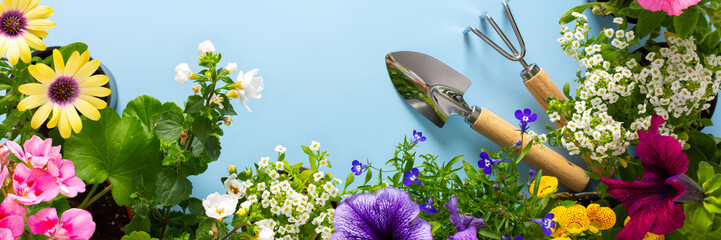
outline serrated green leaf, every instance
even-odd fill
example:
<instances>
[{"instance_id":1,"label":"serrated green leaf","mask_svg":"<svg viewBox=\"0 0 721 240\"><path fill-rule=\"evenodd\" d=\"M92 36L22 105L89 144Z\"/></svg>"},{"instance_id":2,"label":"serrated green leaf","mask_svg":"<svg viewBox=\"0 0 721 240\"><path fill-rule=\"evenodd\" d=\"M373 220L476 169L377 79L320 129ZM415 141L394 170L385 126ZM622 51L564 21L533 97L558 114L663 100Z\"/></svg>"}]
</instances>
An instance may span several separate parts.
<instances>
[{"instance_id":1,"label":"serrated green leaf","mask_svg":"<svg viewBox=\"0 0 721 240\"><path fill-rule=\"evenodd\" d=\"M157 174L156 192L158 201L165 207L170 207L178 204L189 197L192 192L192 183L185 177L180 175L173 169L167 168Z\"/></svg>"},{"instance_id":2,"label":"serrated green leaf","mask_svg":"<svg viewBox=\"0 0 721 240\"><path fill-rule=\"evenodd\" d=\"M714 171L712 166L705 162L700 162L699 164L699 168L697 173L698 177L698 182L703 183L707 182L710 179L715 175Z\"/></svg>"},{"instance_id":3,"label":"serrated green leaf","mask_svg":"<svg viewBox=\"0 0 721 240\"><path fill-rule=\"evenodd\" d=\"M221 147L219 137L214 135L210 135L207 139L204 144L206 152L211 159L216 160L220 157Z\"/></svg>"},{"instance_id":4,"label":"serrated green leaf","mask_svg":"<svg viewBox=\"0 0 721 240\"><path fill-rule=\"evenodd\" d=\"M128 235L122 237L121 240L159 240L156 238L151 238L151 236L146 232L145 231L149 230L149 228L145 230L139 230L133 231ZM148 221L148 227L150 224L148 219ZM132 221L129 225L133 224L133 222ZM128 229L126 225L126 230ZM135 221L135 220L136 219L132 220ZM126 233L127 235L127 230Z\"/></svg>"},{"instance_id":5,"label":"serrated green leaf","mask_svg":"<svg viewBox=\"0 0 721 240\"><path fill-rule=\"evenodd\" d=\"M194 135L198 137L198 139L202 141L203 143L207 139L210 134L212 130L212 123L209 118L204 117L200 117L195 119L192 124L192 131Z\"/></svg>"},{"instance_id":6,"label":"serrated green leaf","mask_svg":"<svg viewBox=\"0 0 721 240\"><path fill-rule=\"evenodd\" d=\"M152 97L147 95L143 95L136 98L130 101L127 105L123 112L122 117L135 117L139 119L142 123L143 129L147 136L150 137L154 134L154 129L160 117L161 111L161 105L160 101Z\"/></svg>"},{"instance_id":7,"label":"serrated green leaf","mask_svg":"<svg viewBox=\"0 0 721 240\"><path fill-rule=\"evenodd\" d=\"M185 110L184 112L189 114L197 112L201 110L204 106L204 100L201 96L195 95L191 95L193 96L189 96L185 106Z\"/></svg>"},{"instance_id":8,"label":"serrated green leaf","mask_svg":"<svg viewBox=\"0 0 721 240\"><path fill-rule=\"evenodd\" d=\"M661 24L666 17L667 13L663 11L659 11L653 12L648 10L644 10L639 13L638 23L635 27L636 38L641 39L649 35L653 31L661 26Z\"/></svg>"},{"instance_id":9,"label":"serrated green leaf","mask_svg":"<svg viewBox=\"0 0 721 240\"><path fill-rule=\"evenodd\" d=\"M183 111L178 106L173 103L167 103L162 105L163 111L160 115L155 128L155 134L160 138L175 141L180 138L181 134L184 129L183 124L184 119L183 115Z\"/></svg>"},{"instance_id":10,"label":"serrated green leaf","mask_svg":"<svg viewBox=\"0 0 721 240\"><path fill-rule=\"evenodd\" d=\"M133 182L137 175L142 175L143 184L148 191L143 192L144 196L151 198L155 196L155 187L156 175L160 171L162 159L158 138L146 138L141 122L136 118L120 118L111 107L100 110L102 117L99 121L83 120L83 131L68 138L63 146L65 158L73 160L76 168L76 175L88 184L97 184L108 179L112 185L112 195L118 205L125 206L131 203L130 194L136 191Z\"/></svg>"},{"instance_id":11,"label":"serrated green leaf","mask_svg":"<svg viewBox=\"0 0 721 240\"><path fill-rule=\"evenodd\" d=\"M158 240L155 238L151 238L145 231L150 230L151 226L150 218L143 217L134 217L128 224L124 226L125 234L131 233L129 235L123 236L122 240Z\"/></svg>"}]
</instances>

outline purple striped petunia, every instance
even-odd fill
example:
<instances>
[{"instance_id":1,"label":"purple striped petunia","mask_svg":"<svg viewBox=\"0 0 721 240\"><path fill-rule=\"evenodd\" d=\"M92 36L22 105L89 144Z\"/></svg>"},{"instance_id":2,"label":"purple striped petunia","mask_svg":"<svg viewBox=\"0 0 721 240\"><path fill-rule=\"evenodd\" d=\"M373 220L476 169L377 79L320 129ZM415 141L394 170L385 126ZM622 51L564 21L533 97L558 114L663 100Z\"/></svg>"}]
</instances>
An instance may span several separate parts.
<instances>
[{"instance_id":1,"label":"purple striped petunia","mask_svg":"<svg viewBox=\"0 0 721 240\"><path fill-rule=\"evenodd\" d=\"M334 228L336 232L331 236L331 240L365 239L384 240L432 240L431 228L430 224L426 221L417 217L420 212L419 206L409 198L409 194L402 190L390 187L377 191L376 194L366 193L355 195L348 198L336 208L333 219Z\"/></svg>"}]
</instances>

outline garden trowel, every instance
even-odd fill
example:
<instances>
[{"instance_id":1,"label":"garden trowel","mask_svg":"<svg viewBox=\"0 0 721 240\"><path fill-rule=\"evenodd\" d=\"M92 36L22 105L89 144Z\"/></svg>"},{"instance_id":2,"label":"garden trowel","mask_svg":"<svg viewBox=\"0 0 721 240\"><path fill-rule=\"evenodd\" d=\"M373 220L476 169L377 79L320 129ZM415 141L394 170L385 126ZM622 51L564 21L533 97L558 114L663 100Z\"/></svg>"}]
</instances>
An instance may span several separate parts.
<instances>
[{"instance_id":1,"label":"garden trowel","mask_svg":"<svg viewBox=\"0 0 721 240\"><path fill-rule=\"evenodd\" d=\"M391 80L396 89L405 100L438 127L442 127L449 116L458 115L465 118L466 122L470 124L472 129L499 145L505 147L510 146L517 142L521 137L519 129L488 110L477 106L469 106L463 98L463 94L467 90L471 83L469 79L437 59L425 54L411 51L401 51L387 54L385 59ZM536 168L542 169L545 173L557 177L562 184L577 192L583 191L589 181L584 169L572 163L548 147L539 144L533 146L523 159ZM524 133L523 148L531 140Z\"/></svg>"}]
</instances>

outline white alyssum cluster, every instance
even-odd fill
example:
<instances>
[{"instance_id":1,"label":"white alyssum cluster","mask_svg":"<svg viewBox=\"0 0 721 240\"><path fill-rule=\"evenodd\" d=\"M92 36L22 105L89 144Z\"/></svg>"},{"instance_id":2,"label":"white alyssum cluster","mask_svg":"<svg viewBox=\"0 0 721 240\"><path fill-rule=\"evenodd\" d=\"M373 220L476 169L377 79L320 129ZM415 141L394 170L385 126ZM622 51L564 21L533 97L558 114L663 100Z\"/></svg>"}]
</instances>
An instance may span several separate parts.
<instances>
[{"instance_id":1,"label":"white alyssum cluster","mask_svg":"<svg viewBox=\"0 0 721 240\"><path fill-rule=\"evenodd\" d=\"M551 101L548 112L551 121L558 122L567 108L572 110L566 115L571 117L564 128L554 131L551 137L559 136L561 144L573 154L589 152L592 159L602 162L625 153L628 146L638 138L637 131L647 129L650 124L651 114L656 113L668 121L661 126L660 133L679 139L674 130L674 124L679 119L699 112L709 107L706 101L712 100L719 88L721 71L711 71L721 68L721 56L708 56L704 65L697 54L693 38L682 40L677 37L669 37L669 47L648 54L645 58L650 64L644 67L627 51L629 46L638 42L633 31L605 29L598 36L589 38L587 21L585 15L574 13L577 18L576 25L572 30L565 26L561 28L562 37L558 39L566 54L578 61L580 67L576 98L566 103ZM613 19L619 25L623 24L623 19Z\"/></svg>"}]
</instances>

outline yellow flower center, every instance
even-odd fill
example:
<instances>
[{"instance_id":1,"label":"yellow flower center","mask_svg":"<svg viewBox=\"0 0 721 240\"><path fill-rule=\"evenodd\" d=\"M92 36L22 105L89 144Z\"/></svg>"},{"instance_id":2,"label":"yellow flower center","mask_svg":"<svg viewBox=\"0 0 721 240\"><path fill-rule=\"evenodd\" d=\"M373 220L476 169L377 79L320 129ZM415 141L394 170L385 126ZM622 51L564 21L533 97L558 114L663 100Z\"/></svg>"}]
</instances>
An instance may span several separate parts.
<instances>
[{"instance_id":1,"label":"yellow flower center","mask_svg":"<svg viewBox=\"0 0 721 240\"><path fill-rule=\"evenodd\" d=\"M216 213L220 215L222 215L224 212L224 208L218 208L220 209L216 209Z\"/></svg>"},{"instance_id":2,"label":"yellow flower center","mask_svg":"<svg viewBox=\"0 0 721 240\"><path fill-rule=\"evenodd\" d=\"M239 189L235 187L230 186L232 187L230 187L231 192L232 192L237 195L239 193Z\"/></svg>"}]
</instances>

